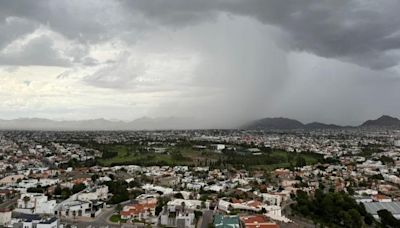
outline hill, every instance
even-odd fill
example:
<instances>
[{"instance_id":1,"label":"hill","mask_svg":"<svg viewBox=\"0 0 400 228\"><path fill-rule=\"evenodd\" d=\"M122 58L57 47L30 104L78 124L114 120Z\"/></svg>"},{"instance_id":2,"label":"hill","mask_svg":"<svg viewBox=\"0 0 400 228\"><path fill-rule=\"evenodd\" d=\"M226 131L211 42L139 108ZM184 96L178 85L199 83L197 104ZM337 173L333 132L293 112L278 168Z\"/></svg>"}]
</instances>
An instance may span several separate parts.
<instances>
[{"instance_id":1,"label":"hill","mask_svg":"<svg viewBox=\"0 0 400 228\"><path fill-rule=\"evenodd\" d=\"M339 129L344 127L338 125L332 124L328 124L317 122L311 122L313 123L306 124L304 127L307 129Z\"/></svg>"},{"instance_id":2,"label":"hill","mask_svg":"<svg viewBox=\"0 0 400 228\"><path fill-rule=\"evenodd\" d=\"M388 127L399 128L400 126L400 120L397 118L386 115L383 115L377 119L373 120L368 120L364 122L361 126L362 127Z\"/></svg>"},{"instance_id":3,"label":"hill","mask_svg":"<svg viewBox=\"0 0 400 228\"><path fill-rule=\"evenodd\" d=\"M257 130L270 129L281 129L286 130L299 129L304 128L304 124L299 121L293 119L278 117L280 118L265 118L251 122L243 127L245 129Z\"/></svg>"}]
</instances>

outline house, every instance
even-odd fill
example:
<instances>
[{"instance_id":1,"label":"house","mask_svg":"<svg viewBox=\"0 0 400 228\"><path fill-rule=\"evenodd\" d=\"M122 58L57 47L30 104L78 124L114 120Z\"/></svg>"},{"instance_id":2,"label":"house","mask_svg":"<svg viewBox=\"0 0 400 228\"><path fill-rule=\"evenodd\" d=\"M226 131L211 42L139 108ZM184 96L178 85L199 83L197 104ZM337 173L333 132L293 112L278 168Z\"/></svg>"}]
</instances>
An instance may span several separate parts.
<instances>
[{"instance_id":1,"label":"house","mask_svg":"<svg viewBox=\"0 0 400 228\"><path fill-rule=\"evenodd\" d=\"M138 220L147 219L150 217L155 215L155 209L157 205L157 200L158 199L155 198L151 199L146 199L139 202L137 202L131 205L124 206L122 211L120 213L122 219L136 219Z\"/></svg>"},{"instance_id":2,"label":"house","mask_svg":"<svg viewBox=\"0 0 400 228\"><path fill-rule=\"evenodd\" d=\"M184 202L180 205L170 204L165 207L164 208L160 216L160 221L159 221L161 225L169 227L186 228L195 228L195 217L194 210L186 208Z\"/></svg>"},{"instance_id":3,"label":"house","mask_svg":"<svg viewBox=\"0 0 400 228\"><path fill-rule=\"evenodd\" d=\"M48 200L47 196L41 193L23 193L17 201L17 207L15 211L28 214L34 213L35 214L54 214L54 210L56 206L56 201L54 200Z\"/></svg>"},{"instance_id":4,"label":"house","mask_svg":"<svg viewBox=\"0 0 400 228\"><path fill-rule=\"evenodd\" d=\"M82 201L101 200L107 200L108 194L108 186L103 185L105 186L100 186L80 192L77 196L77 199Z\"/></svg>"},{"instance_id":5,"label":"house","mask_svg":"<svg viewBox=\"0 0 400 228\"><path fill-rule=\"evenodd\" d=\"M78 217L94 217L98 215L101 211L101 210L104 206L104 203L97 201L85 201L75 200L70 198L57 205L57 206L54 213L55 215L67 217L71 218Z\"/></svg>"},{"instance_id":6,"label":"house","mask_svg":"<svg viewBox=\"0 0 400 228\"><path fill-rule=\"evenodd\" d=\"M18 228L57 228L58 226L58 219L54 217L53 218L47 219L43 219L38 221L36 220L27 220L16 223L13 224L13 227Z\"/></svg>"},{"instance_id":7,"label":"house","mask_svg":"<svg viewBox=\"0 0 400 228\"><path fill-rule=\"evenodd\" d=\"M227 227L234 228L241 228L241 224L240 221L239 216L233 215L217 215L214 217L213 226L216 228L223 228Z\"/></svg>"},{"instance_id":8,"label":"house","mask_svg":"<svg viewBox=\"0 0 400 228\"><path fill-rule=\"evenodd\" d=\"M193 210L197 209L201 209L203 202L199 200L191 200L179 199L175 199L173 200L168 202L167 205L172 207L173 206L180 206L184 204L186 209L190 209Z\"/></svg>"},{"instance_id":9,"label":"house","mask_svg":"<svg viewBox=\"0 0 400 228\"><path fill-rule=\"evenodd\" d=\"M391 198L381 194L378 194L373 196L373 200L377 202L392 202L392 199Z\"/></svg>"},{"instance_id":10,"label":"house","mask_svg":"<svg viewBox=\"0 0 400 228\"><path fill-rule=\"evenodd\" d=\"M243 223L245 228L279 228L279 225L274 222L272 222L266 217L262 215L251 215L249 216L243 216L240 218Z\"/></svg>"},{"instance_id":11,"label":"house","mask_svg":"<svg viewBox=\"0 0 400 228\"><path fill-rule=\"evenodd\" d=\"M36 214L30 214L32 215L26 214L16 214L12 219L11 223L12 227L17 228L56 228L59 226L59 222L57 218L55 217L47 218L43 218L40 216Z\"/></svg>"},{"instance_id":12,"label":"house","mask_svg":"<svg viewBox=\"0 0 400 228\"><path fill-rule=\"evenodd\" d=\"M218 205L218 209L221 211L229 213L230 212L234 210L250 212L260 212L262 211L264 206L268 206L262 203L262 202L254 200L244 202L237 200L232 200L232 202L228 201L228 199L224 198L223 198L219 200Z\"/></svg>"}]
</instances>

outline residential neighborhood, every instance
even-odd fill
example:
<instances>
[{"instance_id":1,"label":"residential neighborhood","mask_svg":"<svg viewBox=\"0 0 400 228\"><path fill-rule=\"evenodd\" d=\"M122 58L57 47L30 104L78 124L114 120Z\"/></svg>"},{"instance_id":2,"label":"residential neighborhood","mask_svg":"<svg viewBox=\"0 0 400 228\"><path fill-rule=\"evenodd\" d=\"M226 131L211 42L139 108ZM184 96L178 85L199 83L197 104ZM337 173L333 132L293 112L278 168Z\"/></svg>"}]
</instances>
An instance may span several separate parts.
<instances>
[{"instance_id":1,"label":"residential neighborhood","mask_svg":"<svg viewBox=\"0 0 400 228\"><path fill-rule=\"evenodd\" d=\"M310 131L301 132L266 132L242 130L231 131L221 130L188 131L116 132L40 132L6 131L0 132L0 152L2 169L0 182L1 201L0 224L5 227L114 227L118 226L133 227L314 227L312 214L305 216L304 209L300 203L304 195L310 197L335 193L345 194L357 205L362 205L364 211L356 212L365 224L371 226L381 219L378 212L384 209L390 212L395 218L400 219L399 167L400 163L399 131L344 131L326 130L323 134ZM163 165L153 165L151 159Z\"/></svg>"}]
</instances>

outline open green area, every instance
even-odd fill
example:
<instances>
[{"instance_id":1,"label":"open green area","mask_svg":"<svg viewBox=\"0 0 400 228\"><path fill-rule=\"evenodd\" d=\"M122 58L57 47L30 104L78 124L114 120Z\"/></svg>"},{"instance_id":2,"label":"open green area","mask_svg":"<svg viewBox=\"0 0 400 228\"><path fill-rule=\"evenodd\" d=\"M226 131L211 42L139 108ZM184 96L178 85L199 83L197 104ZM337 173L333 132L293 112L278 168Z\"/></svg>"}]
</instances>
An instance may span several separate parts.
<instances>
[{"instance_id":1,"label":"open green area","mask_svg":"<svg viewBox=\"0 0 400 228\"><path fill-rule=\"evenodd\" d=\"M124 223L127 221L125 220L120 218L122 217L118 214L115 214L111 216L109 220L114 223Z\"/></svg>"},{"instance_id":2,"label":"open green area","mask_svg":"<svg viewBox=\"0 0 400 228\"><path fill-rule=\"evenodd\" d=\"M147 150L143 147L136 145L114 144L100 145L96 148L103 152L103 157L97 161L99 164L105 166L122 165L126 165L130 164L147 166L154 165L199 165L207 160L211 161L218 158L218 155L209 151L198 151L189 146L174 146L165 148L165 152L158 153Z\"/></svg>"},{"instance_id":3,"label":"open green area","mask_svg":"<svg viewBox=\"0 0 400 228\"><path fill-rule=\"evenodd\" d=\"M263 151L260 155L244 154L233 153L228 151L224 153L225 156L221 159L222 164L227 165L231 165L237 168L267 169L286 168L302 167L302 166L315 164L323 161L323 156L319 154L308 152L302 152L298 153L294 152L289 152L281 150L269 150L267 151Z\"/></svg>"},{"instance_id":4,"label":"open green area","mask_svg":"<svg viewBox=\"0 0 400 228\"><path fill-rule=\"evenodd\" d=\"M115 144L106 144L104 145L97 145L96 148L103 152L102 158L97 160L98 164L105 166L124 165L139 165L143 166L160 165L168 165L172 166L177 165L200 166L246 168L265 169L298 167L306 165L315 164L323 160L322 155L308 152L303 152L299 153L280 150L262 149L256 155L250 152L244 146L234 150L224 150L221 152L216 152L211 149L205 148L200 149L187 144L170 146L163 148L163 151L157 153L145 147L139 145Z\"/></svg>"}]
</instances>

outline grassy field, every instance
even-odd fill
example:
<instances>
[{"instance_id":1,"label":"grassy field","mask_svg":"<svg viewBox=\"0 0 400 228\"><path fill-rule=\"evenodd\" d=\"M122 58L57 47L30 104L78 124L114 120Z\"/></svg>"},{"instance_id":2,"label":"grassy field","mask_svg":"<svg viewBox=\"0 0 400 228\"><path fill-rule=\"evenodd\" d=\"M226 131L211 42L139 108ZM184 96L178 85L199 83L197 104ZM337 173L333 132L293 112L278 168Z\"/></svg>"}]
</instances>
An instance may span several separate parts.
<instances>
[{"instance_id":1,"label":"grassy field","mask_svg":"<svg viewBox=\"0 0 400 228\"><path fill-rule=\"evenodd\" d=\"M303 165L308 164L315 164L322 159L320 155L309 153L295 153L278 150L274 150L262 153L261 155L243 154L239 154L235 152L217 153L207 149L203 150L199 150L195 149L191 146L180 146L168 147L165 153L157 153L146 151L144 149L134 145L111 144L109 145L100 145L102 146L97 148L103 152L103 158L98 160L98 164L105 166L122 165L126 165L130 164L147 166L154 165L168 165L172 166L177 165L202 166L218 166L222 165L226 167L231 166L238 168L252 168L269 169L294 166L299 163Z\"/></svg>"},{"instance_id":2,"label":"grassy field","mask_svg":"<svg viewBox=\"0 0 400 228\"><path fill-rule=\"evenodd\" d=\"M109 220L114 223L124 223L127 221L125 220L120 218L122 217L118 214L115 214L111 216Z\"/></svg>"},{"instance_id":3,"label":"grassy field","mask_svg":"<svg viewBox=\"0 0 400 228\"><path fill-rule=\"evenodd\" d=\"M162 154L153 152L143 151L136 146L128 145L103 145L102 148L98 148L105 153L116 155L115 156L103 158L97 161L102 165L106 166L124 164L149 165L199 165L204 159L213 160L218 159L218 154L208 151L198 151L189 146L185 146L173 147L167 148L167 152Z\"/></svg>"}]
</instances>

